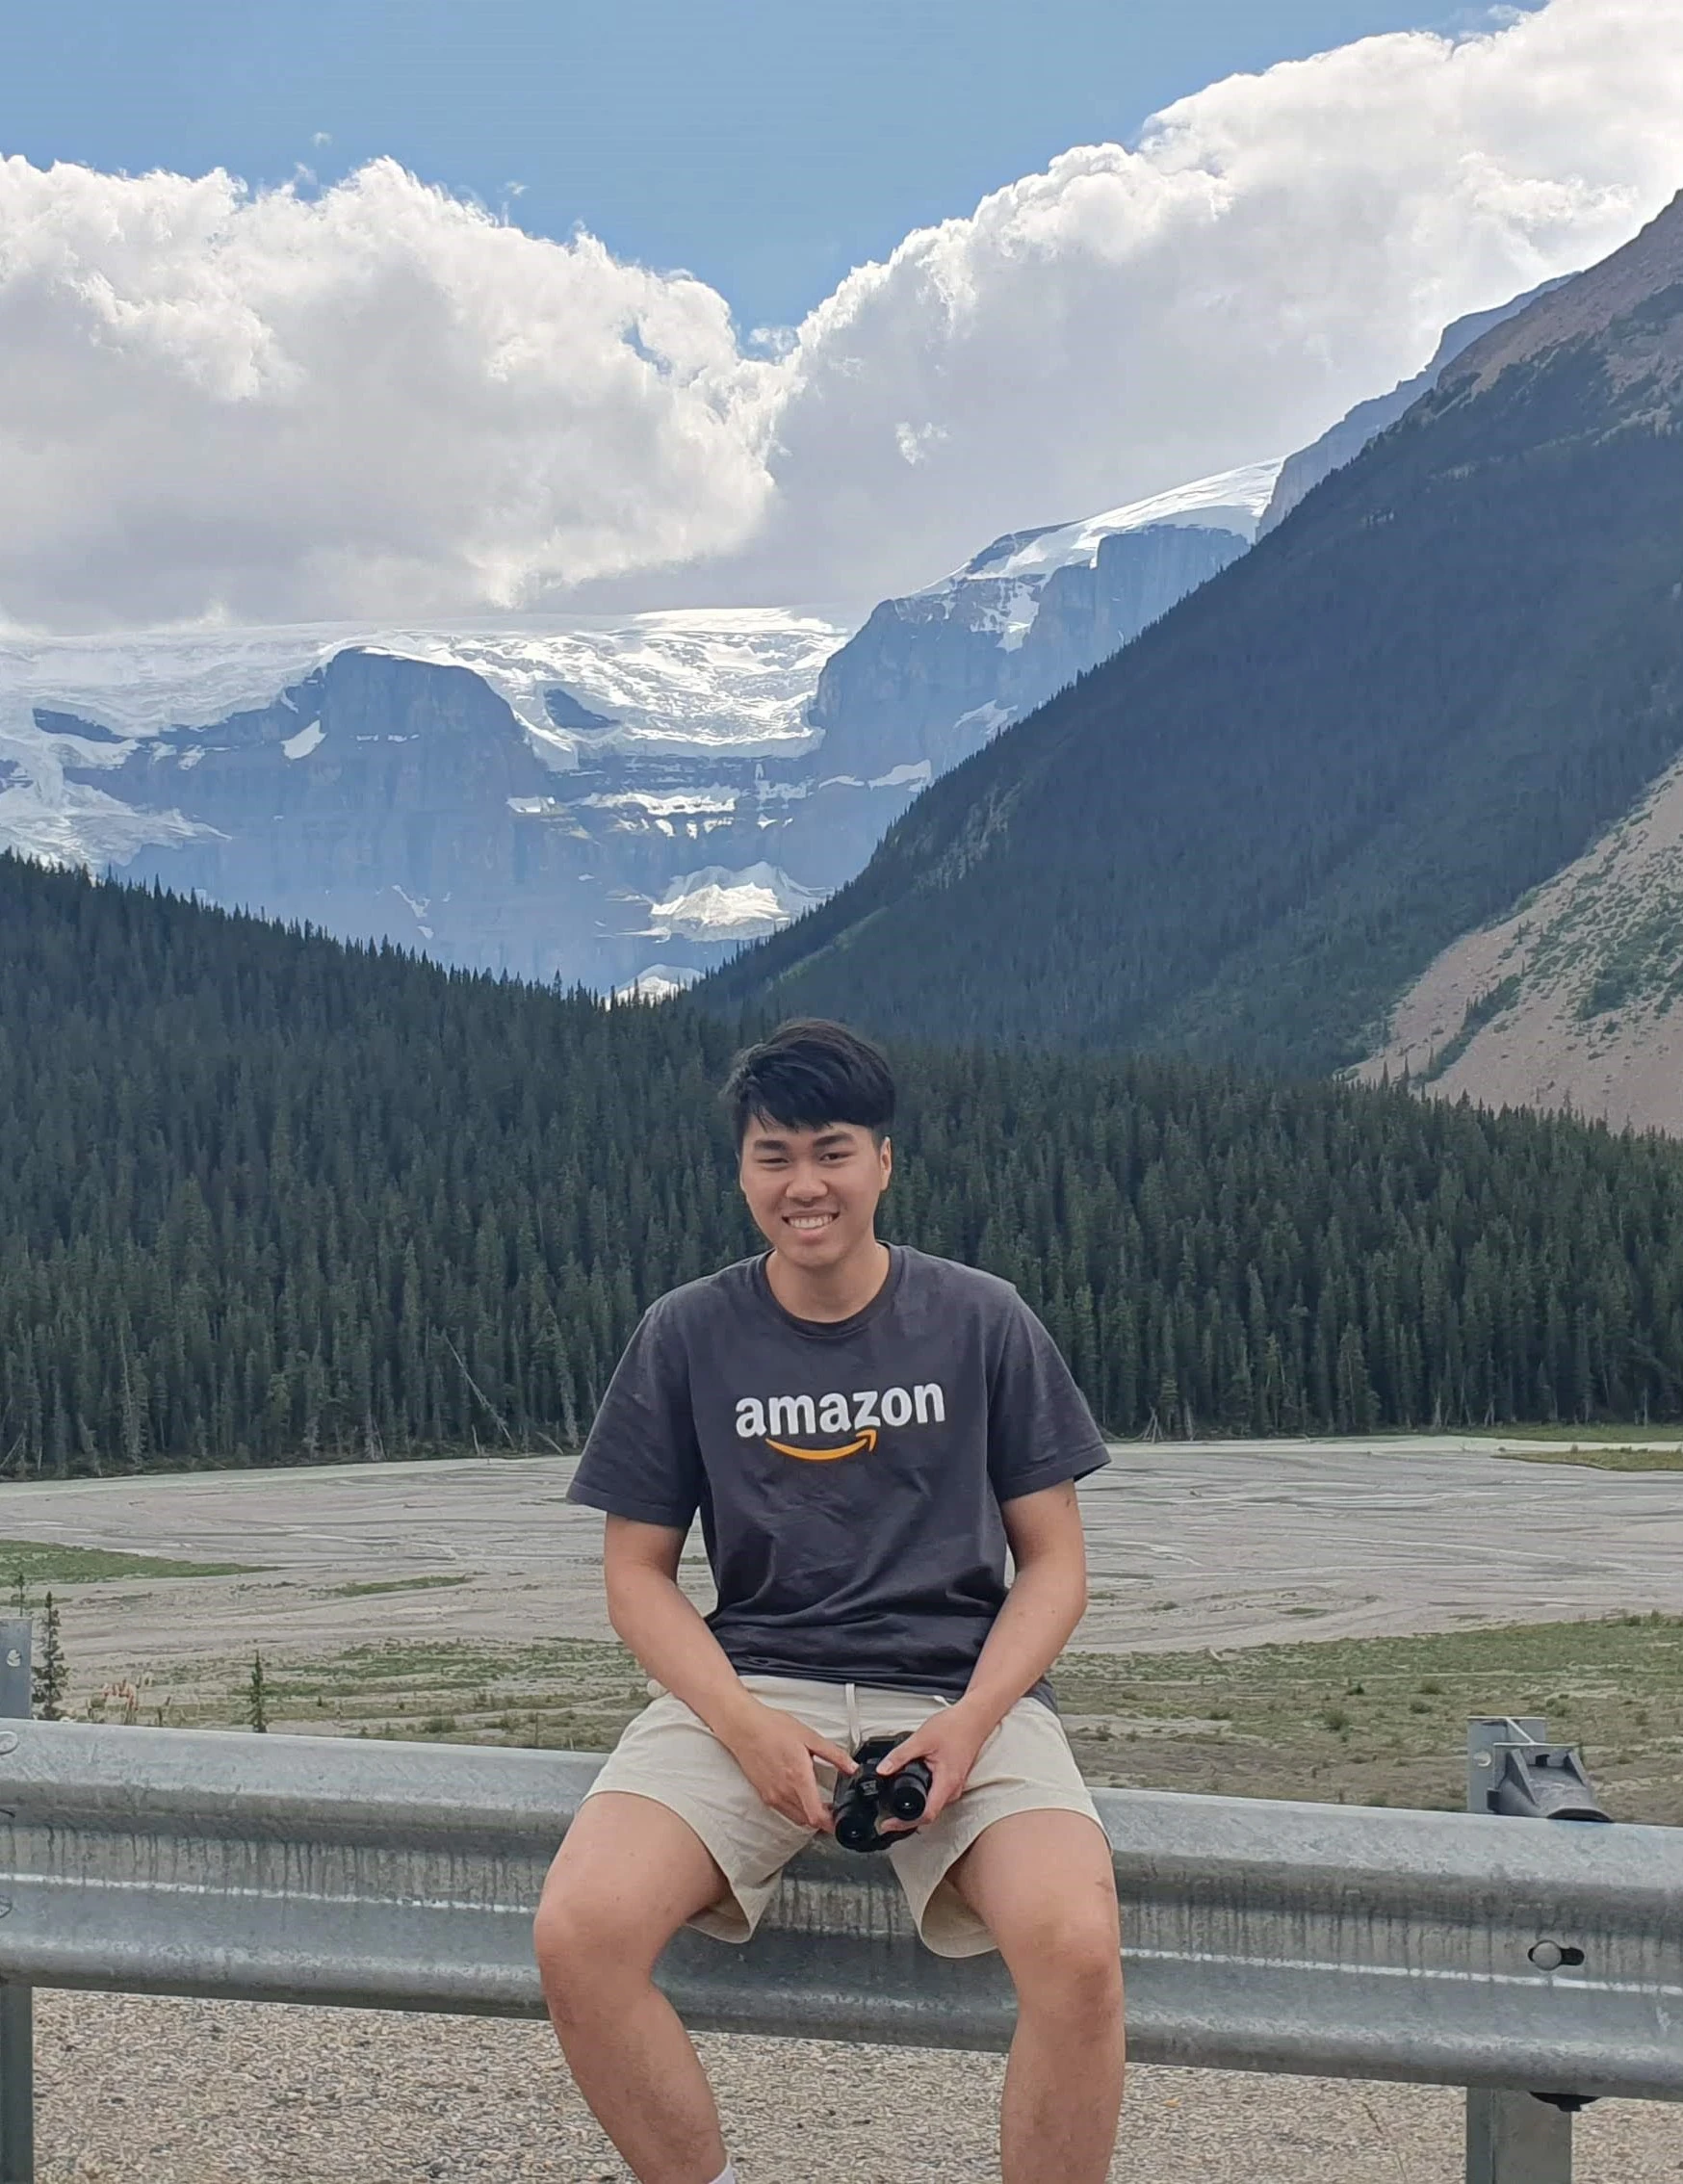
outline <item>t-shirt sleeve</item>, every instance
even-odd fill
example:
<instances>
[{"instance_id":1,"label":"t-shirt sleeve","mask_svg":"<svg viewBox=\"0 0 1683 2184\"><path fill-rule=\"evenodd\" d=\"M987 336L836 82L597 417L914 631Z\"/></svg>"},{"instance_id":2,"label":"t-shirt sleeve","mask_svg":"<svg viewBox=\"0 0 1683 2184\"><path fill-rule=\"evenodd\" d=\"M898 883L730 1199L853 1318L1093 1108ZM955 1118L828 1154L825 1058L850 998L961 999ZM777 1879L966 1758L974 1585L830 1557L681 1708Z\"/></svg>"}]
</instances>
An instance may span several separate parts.
<instances>
[{"instance_id":1,"label":"t-shirt sleeve","mask_svg":"<svg viewBox=\"0 0 1683 2184\"><path fill-rule=\"evenodd\" d=\"M1087 1475L1108 1464L1108 1452L1086 1402L1049 1334L1028 1306L1014 1294L1001 1329L990 1381L988 1434L990 1480L1000 1503Z\"/></svg>"},{"instance_id":2,"label":"t-shirt sleeve","mask_svg":"<svg viewBox=\"0 0 1683 2184\"><path fill-rule=\"evenodd\" d=\"M622 1355L590 1429L568 1496L571 1501L637 1521L687 1531L699 1505L702 1480L700 1450L694 1427L686 1350L667 1312L658 1303L644 1315Z\"/></svg>"}]
</instances>

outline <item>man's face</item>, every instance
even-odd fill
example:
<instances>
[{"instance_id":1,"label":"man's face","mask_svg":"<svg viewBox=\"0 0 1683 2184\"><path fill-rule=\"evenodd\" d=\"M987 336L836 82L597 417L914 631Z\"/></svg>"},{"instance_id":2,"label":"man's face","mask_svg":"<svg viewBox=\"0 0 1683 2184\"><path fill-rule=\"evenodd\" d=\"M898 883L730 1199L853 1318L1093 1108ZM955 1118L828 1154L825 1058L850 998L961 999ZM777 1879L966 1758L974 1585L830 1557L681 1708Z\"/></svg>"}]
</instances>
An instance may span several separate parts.
<instances>
[{"instance_id":1,"label":"man's face","mask_svg":"<svg viewBox=\"0 0 1683 2184\"><path fill-rule=\"evenodd\" d=\"M886 1139L879 1148L868 1129L835 1123L816 1130L793 1130L764 1116L751 1117L739 1157L739 1183L756 1224L771 1245L791 1265L817 1272L835 1266L874 1235L875 1209L892 1173L892 1151Z\"/></svg>"}]
</instances>

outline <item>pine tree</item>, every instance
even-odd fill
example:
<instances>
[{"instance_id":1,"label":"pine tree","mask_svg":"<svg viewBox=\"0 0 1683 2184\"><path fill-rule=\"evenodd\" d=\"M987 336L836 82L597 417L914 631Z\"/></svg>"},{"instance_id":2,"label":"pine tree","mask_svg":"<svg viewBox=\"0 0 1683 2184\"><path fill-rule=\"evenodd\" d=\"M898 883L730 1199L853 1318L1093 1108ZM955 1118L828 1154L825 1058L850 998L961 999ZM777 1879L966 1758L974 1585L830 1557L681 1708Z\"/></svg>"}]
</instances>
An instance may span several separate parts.
<instances>
[{"instance_id":1,"label":"pine tree","mask_svg":"<svg viewBox=\"0 0 1683 2184\"><path fill-rule=\"evenodd\" d=\"M60 1609L50 1589L45 1596L42 1618L42 1639L33 1677L33 1704L36 1715L41 1720L54 1721L63 1719L68 1693L68 1670L63 1645Z\"/></svg>"},{"instance_id":2,"label":"pine tree","mask_svg":"<svg viewBox=\"0 0 1683 2184\"><path fill-rule=\"evenodd\" d=\"M248 1725L253 1731L263 1733L268 1731L267 1681L260 1649L254 1651L252 1667L246 1691L246 1706Z\"/></svg>"}]
</instances>

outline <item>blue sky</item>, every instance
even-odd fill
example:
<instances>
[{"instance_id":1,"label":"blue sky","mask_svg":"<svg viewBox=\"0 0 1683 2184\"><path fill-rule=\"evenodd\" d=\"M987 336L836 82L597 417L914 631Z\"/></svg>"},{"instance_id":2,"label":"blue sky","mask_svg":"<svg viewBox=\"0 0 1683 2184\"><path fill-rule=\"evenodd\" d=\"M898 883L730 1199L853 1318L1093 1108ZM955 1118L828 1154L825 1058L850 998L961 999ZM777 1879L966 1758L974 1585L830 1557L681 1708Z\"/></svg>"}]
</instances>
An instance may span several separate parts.
<instances>
[{"instance_id":1,"label":"blue sky","mask_svg":"<svg viewBox=\"0 0 1683 2184\"><path fill-rule=\"evenodd\" d=\"M209 0L0 0L0 151L135 172L160 167L194 173L220 165L254 182L280 181L306 165L326 184L375 154L391 153L424 178L479 197L533 232L562 237L581 221L624 258L694 271L724 294L743 328L795 321L857 263L885 256L911 227L971 211L979 198L1075 143L1128 139L1150 112L1218 78L1392 28L1470 23L1487 13L1444 0L285 0L282 6Z\"/></svg>"}]
</instances>

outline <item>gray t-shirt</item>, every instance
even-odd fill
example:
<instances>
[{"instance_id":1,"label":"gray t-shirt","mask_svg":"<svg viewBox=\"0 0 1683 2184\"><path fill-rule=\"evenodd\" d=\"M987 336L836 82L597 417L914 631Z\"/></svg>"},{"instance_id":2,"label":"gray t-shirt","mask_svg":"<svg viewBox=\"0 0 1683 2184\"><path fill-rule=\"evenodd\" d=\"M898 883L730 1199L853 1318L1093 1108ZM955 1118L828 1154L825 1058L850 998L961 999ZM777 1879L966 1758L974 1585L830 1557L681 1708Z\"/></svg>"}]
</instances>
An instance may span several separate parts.
<instances>
[{"instance_id":1,"label":"gray t-shirt","mask_svg":"<svg viewBox=\"0 0 1683 2184\"><path fill-rule=\"evenodd\" d=\"M743 1261L662 1296L644 1316L619 1364L587 1440L569 1498L623 1518L686 1531L698 1512L718 1598L709 1624L737 1671L962 1694L1008 1587L1000 1503L1088 1474L1109 1460L1097 1427L1049 1335L1007 1282L907 1247L892 1246L890 1271L879 1294L855 1317L835 1323L796 1320L772 1296L763 1257Z\"/></svg>"}]
</instances>

